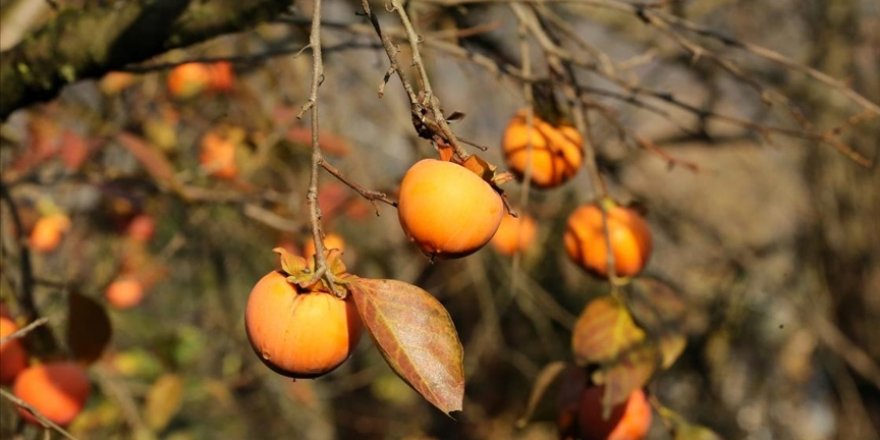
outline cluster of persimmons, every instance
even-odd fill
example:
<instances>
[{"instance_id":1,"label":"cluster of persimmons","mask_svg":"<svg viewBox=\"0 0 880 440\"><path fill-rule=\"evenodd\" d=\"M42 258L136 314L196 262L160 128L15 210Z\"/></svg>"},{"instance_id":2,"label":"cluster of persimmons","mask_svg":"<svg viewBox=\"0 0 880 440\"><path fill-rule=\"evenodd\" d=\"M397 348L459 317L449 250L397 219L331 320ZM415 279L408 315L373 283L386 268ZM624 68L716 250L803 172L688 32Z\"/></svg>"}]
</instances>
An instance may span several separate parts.
<instances>
[{"instance_id":1,"label":"cluster of persimmons","mask_svg":"<svg viewBox=\"0 0 880 440\"><path fill-rule=\"evenodd\" d=\"M38 412L41 417L62 427L71 423L84 407L91 390L85 363L59 358L36 359L31 356L21 338L16 337L0 344L0 384L11 387L14 395ZM147 250L147 245L153 238L156 228L156 219L147 213L129 213L119 216L125 220L121 230L125 244L118 273L105 289L105 299L110 306L122 310L134 307L141 303L152 284L156 283L159 272ZM229 62L187 63L172 69L167 78L168 94L177 99L189 99L205 92L222 93L232 89L235 77L232 66ZM242 142L244 134L233 128L210 131L201 139L200 163L205 174L224 180L234 179L238 172L234 157L236 144ZM38 206L38 217L28 227L27 245L30 251L43 255L49 255L56 252L73 225L69 216L50 203L45 206ZM113 95L137 82L135 75L123 72L113 72L104 77L99 86L104 94ZM21 322L13 318L5 306L0 305L0 339L6 338L19 330ZM44 423L24 408L19 408L20 415L29 423L40 424ZM68 165L67 157L62 157Z\"/></svg>"},{"instance_id":2,"label":"cluster of persimmons","mask_svg":"<svg viewBox=\"0 0 880 440\"><path fill-rule=\"evenodd\" d=\"M527 214L514 215L509 212L496 185L494 167L487 167L481 159L463 158L447 151L440 151L440 159L423 159L412 165L399 183L398 218L405 235L431 260L466 257L489 243L501 254L512 255L526 251L533 243L537 234L537 222ZM315 244L311 241L305 245L304 258L276 249L281 255L283 269L269 272L251 290L245 314L246 331L252 347L262 361L274 371L291 378L312 378L331 372L349 357L358 341L363 327L352 301L316 278ZM605 279L621 279L635 275L645 266L651 252L651 234L646 222L639 213L606 199L578 207L569 217L563 239L565 249L571 260L590 274ZM514 176L540 189L555 188L569 181L580 170L584 157L583 138L575 128L563 122L550 123L537 116L528 118L525 109L513 117L503 135L502 146L507 165ZM582 368L577 368L578 381L567 381L566 398L560 399L559 424L561 432L587 439L639 439L646 435L651 419L651 410L642 391L638 390L603 417L602 386L589 383ZM338 254L346 245L339 235L329 234L324 239L328 269L335 278L344 280L346 276Z\"/></svg>"}]
</instances>

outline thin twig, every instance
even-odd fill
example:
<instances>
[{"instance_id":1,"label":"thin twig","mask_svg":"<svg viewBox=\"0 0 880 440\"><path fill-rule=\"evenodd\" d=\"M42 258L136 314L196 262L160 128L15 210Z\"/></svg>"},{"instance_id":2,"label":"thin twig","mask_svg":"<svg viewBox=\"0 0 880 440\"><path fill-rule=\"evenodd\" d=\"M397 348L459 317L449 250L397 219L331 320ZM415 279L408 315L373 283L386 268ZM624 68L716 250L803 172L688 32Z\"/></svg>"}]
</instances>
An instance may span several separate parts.
<instances>
[{"instance_id":1,"label":"thin twig","mask_svg":"<svg viewBox=\"0 0 880 440\"><path fill-rule=\"evenodd\" d=\"M324 236L321 221L322 216L320 206L318 202L318 189L319 169L324 159L320 148L319 131L318 90L324 78L321 38L321 0L314 0L313 11L309 42L312 52L313 69L310 96L308 101L303 107L298 117L302 116L305 111L310 111L312 153L310 182L307 197L313 240L315 244L316 270L314 276L315 281L323 278L327 283L327 287L336 295L342 297L346 294L344 289L337 289L332 272L327 270L326 249L323 242Z\"/></svg>"},{"instance_id":2,"label":"thin twig","mask_svg":"<svg viewBox=\"0 0 880 440\"><path fill-rule=\"evenodd\" d=\"M46 324L50 319L43 317L12 333L4 337L0 338L0 345L6 344L9 341L21 338L25 336L36 328Z\"/></svg>"},{"instance_id":3,"label":"thin twig","mask_svg":"<svg viewBox=\"0 0 880 440\"><path fill-rule=\"evenodd\" d=\"M70 440L76 440L76 437L75 437L63 428L46 417L38 410L28 403L2 388L0 388L0 396L6 399L30 413L44 428L54 430L64 437Z\"/></svg>"}]
</instances>

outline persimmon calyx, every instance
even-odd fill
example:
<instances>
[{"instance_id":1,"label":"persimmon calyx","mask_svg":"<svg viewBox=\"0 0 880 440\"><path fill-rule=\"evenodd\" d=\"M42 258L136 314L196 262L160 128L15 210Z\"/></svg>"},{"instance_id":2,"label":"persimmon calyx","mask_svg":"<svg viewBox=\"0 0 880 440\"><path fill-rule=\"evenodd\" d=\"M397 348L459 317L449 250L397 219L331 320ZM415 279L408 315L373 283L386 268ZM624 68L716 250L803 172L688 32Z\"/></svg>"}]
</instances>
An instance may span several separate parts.
<instances>
[{"instance_id":1,"label":"persimmon calyx","mask_svg":"<svg viewBox=\"0 0 880 440\"><path fill-rule=\"evenodd\" d=\"M333 294L341 298L347 297L347 288L342 287L347 284L350 277L347 273L346 268L341 258L342 252L337 249L331 249L325 252L325 267L316 269L317 265L317 256L307 259L301 256L293 254L280 247L272 250L280 256L282 269L288 282L297 286L303 290L312 292L319 291Z\"/></svg>"}]
</instances>

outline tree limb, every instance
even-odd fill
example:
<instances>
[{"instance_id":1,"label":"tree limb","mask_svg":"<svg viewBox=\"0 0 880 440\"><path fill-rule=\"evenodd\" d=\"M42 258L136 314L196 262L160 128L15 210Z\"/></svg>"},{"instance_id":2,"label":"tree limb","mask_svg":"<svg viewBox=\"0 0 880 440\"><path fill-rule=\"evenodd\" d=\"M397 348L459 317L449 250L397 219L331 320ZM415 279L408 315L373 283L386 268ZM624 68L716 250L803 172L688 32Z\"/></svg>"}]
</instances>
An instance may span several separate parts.
<instances>
[{"instance_id":1,"label":"tree limb","mask_svg":"<svg viewBox=\"0 0 880 440\"><path fill-rule=\"evenodd\" d=\"M111 70L144 60L172 49L187 46L224 34L242 30L277 16L289 7L290 0L162 0L148 2L142 1L116 2L103 6L62 10L55 18L0 56L0 119L6 119L13 111L36 102L53 99L65 85L87 78L97 77Z\"/></svg>"}]
</instances>

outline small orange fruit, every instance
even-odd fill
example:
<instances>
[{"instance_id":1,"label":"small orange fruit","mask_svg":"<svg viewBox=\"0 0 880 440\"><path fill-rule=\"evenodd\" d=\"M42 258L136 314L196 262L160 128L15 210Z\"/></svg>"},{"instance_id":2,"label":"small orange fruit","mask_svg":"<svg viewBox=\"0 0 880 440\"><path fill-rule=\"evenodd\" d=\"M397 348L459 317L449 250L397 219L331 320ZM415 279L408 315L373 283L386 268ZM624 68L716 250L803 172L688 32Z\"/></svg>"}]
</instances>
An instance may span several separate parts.
<instances>
[{"instance_id":1,"label":"small orange fruit","mask_svg":"<svg viewBox=\"0 0 880 440\"><path fill-rule=\"evenodd\" d=\"M501 198L490 185L474 173L455 163L425 158L413 165L406 173L401 183L398 204L398 214L401 225L411 241L415 242L425 253L433 257L457 258L471 254L486 244L496 232L504 214L504 207Z\"/></svg>"},{"instance_id":2,"label":"small orange fruit","mask_svg":"<svg viewBox=\"0 0 880 440\"><path fill-rule=\"evenodd\" d=\"M88 377L84 369L80 364L72 362L50 362L31 366L20 373L13 386L13 393L18 397L32 406L48 419L62 426L68 425L82 410L89 396L91 388ZM19 412L26 421L35 424L40 424L37 420L33 418L27 410L19 408Z\"/></svg>"},{"instance_id":3,"label":"small orange fruit","mask_svg":"<svg viewBox=\"0 0 880 440\"><path fill-rule=\"evenodd\" d=\"M107 301L113 306L118 309L128 309L140 304L144 297L144 286L138 279L132 276L123 275L114 280L107 288L105 293Z\"/></svg>"},{"instance_id":4,"label":"small orange fruit","mask_svg":"<svg viewBox=\"0 0 880 440\"><path fill-rule=\"evenodd\" d=\"M20 339L15 339L0 345L0 383L5 385L12 383L17 375L27 367L28 358L27 353ZM18 326L10 319L6 317L0 317L0 339L12 334L18 330Z\"/></svg>"},{"instance_id":5,"label":"small orange fruit","mask_svg":"<svg viewBox=\"0 0 880 440\"><path fill-rule=\"evenodd\" d=\"M584 389L581 395L577 423L578 430L581 438L585 440L639 440L645 437L651 425L652 414L651 409L643 391L639 389L632 392L626 401L612 408L608 419L603 418L603 408L602 401L604 390L604 386L591 386Z\"/></svg>"},{"instance_id":6,"label":"small orange fruit","mask_svg":"<svg viewBox=\"0 0 880 440\"><path fill-rule=\"evenodd\" d=\"M208 66L210 74L210 86L213 91L222 92L227 92L233 89L235 77L234 71L231 63L227 61L219 61Z\"/></svg>"},{"instance_id":7,"label":"small orange fruit","mask_svg":"<svg viewBox=\"0 0 880 440\"><path fill-rule=\"evenodd\" d=\"M99 89L106 95L114 95L119 93L134 84L137 78L132 73L116 71L113 71L106 74L99 82Z\"/></svg>"},{"instance_id":8,"label":"small orange fruit","mask_svg":"<svg viewBox=\"0 0 880 440\"><path fill-rule=\"evenodd\" d=\"M333 233L325 234L324 241L325 250L338 249L341 251L345 251L345 241L340 235ZM308 261L315 255L316 247L313 239L310 238L304 246L304 256Z\"/></svg>"},{"instance_id":9,"label":"small orange fruit","mask_svg":"<svg viewBox=\"0 0 880 440\"><path fill-rule=\"evenodd\" d=\"M167 87L172 96L182 99L187 99L195 96L203 92L210 86L211 76L210 70L205 64L193 62L189 62L175 67L169 74L167 78Z\"/></svg>"},{"instance_id":10,"label":"small orange fruit","mask_svg":"<svg viewBox=\"0 0 880 440\"><path fill-rule=\"evenodd\" d=\"M343 300L325 292L301 292L280 272L273 271L263 277L253 288L247 302L245 314L245 324L249 341L257 355L269 368L278 373L292 378L314 378L334 370L348 358L358 343L362 330L361 323L354 305L350 299Z\"/></svg>"},{"instance_id":11,"label":"small orange fruit","mask_svg":"<svg viewBox=\"0 0 880 440\"><path fill-rule=\"evenodd\" d=\"M30 246L34 251L42 253L48 253L54 251L59 245L63 235L70 229L71 225L69 218L63 214L54 214L42 217L37 221L29 237L29 242Z\"/></svg>"},{"instance_id":12,"label":"small orange fruit","mask_svg":"<svg viewBox=\"0 0 880 440\"><path fill-rule=\"evenodd\" d=\"M202 167L209 174L220 179L229 180L234 179L238 173L238 168L235 159L235 144L227 137L223 136L211 130L202 137L199 160Z\"/></svg>"},{"instance_id":13,"label":"small orange fruit","mask_svg":"<svg viewBox=\"0 0 880 440\"><path fill-rule=\"evenodd\" d=\"M537 232L537 226L535 220L529 216L521 213L518 218L508 214L503 216L502 220L496 232L491 241L492 246L500 253L504 255L513 255L517 253L525 251L534 242Z\"/></svg>"},{"instance_id":14,"label":"small orange fruit","mask_svg":"<svg viewBox=\"0 0 880 440\"><path fill-rule=\"evenodd\" d=\"M567 125L554 126L535 115L532 120L532 128L528 126L526 118L527 110L523 109L513 116L503 135L502 146L506 162L511 171L520 179L524 177L527 166L531 161L531 183L539 188L552 188L565 183L577 173L583 161L583 137L573 126ZM531 151L528 150L531 142Z\"/></svg>"},{"instance_id":15,"label":"small orange fruit","mask_svg":"<svg viewBox=\"0 0 880 440\"><path fill-rule=\"evenodd\" d=\"M152 216L145 214L141 214L134 217L129 223L126 229L126 235L132 240L139 243L145 243L151 240L155 232L156 226L154 218Z\"/></svg>"},{"instance_id":16,"label":"small orange fruit","mask_svg":"<svg viewBox=\"0 0 880 440\"><path fill-rule=\"evenodd\" d=\"M616 276L627 277L635 275L641 271L647 263L652 249L652 236L647 222L634 210L609 203L607 218L608 230L614 257ZM602 207L593 203L579 207L570 215L564 237L564 244L569 257L577 264L590 273L603 278L608 278L608 247L603 222Z\"/></svg>"}]
</instances>

